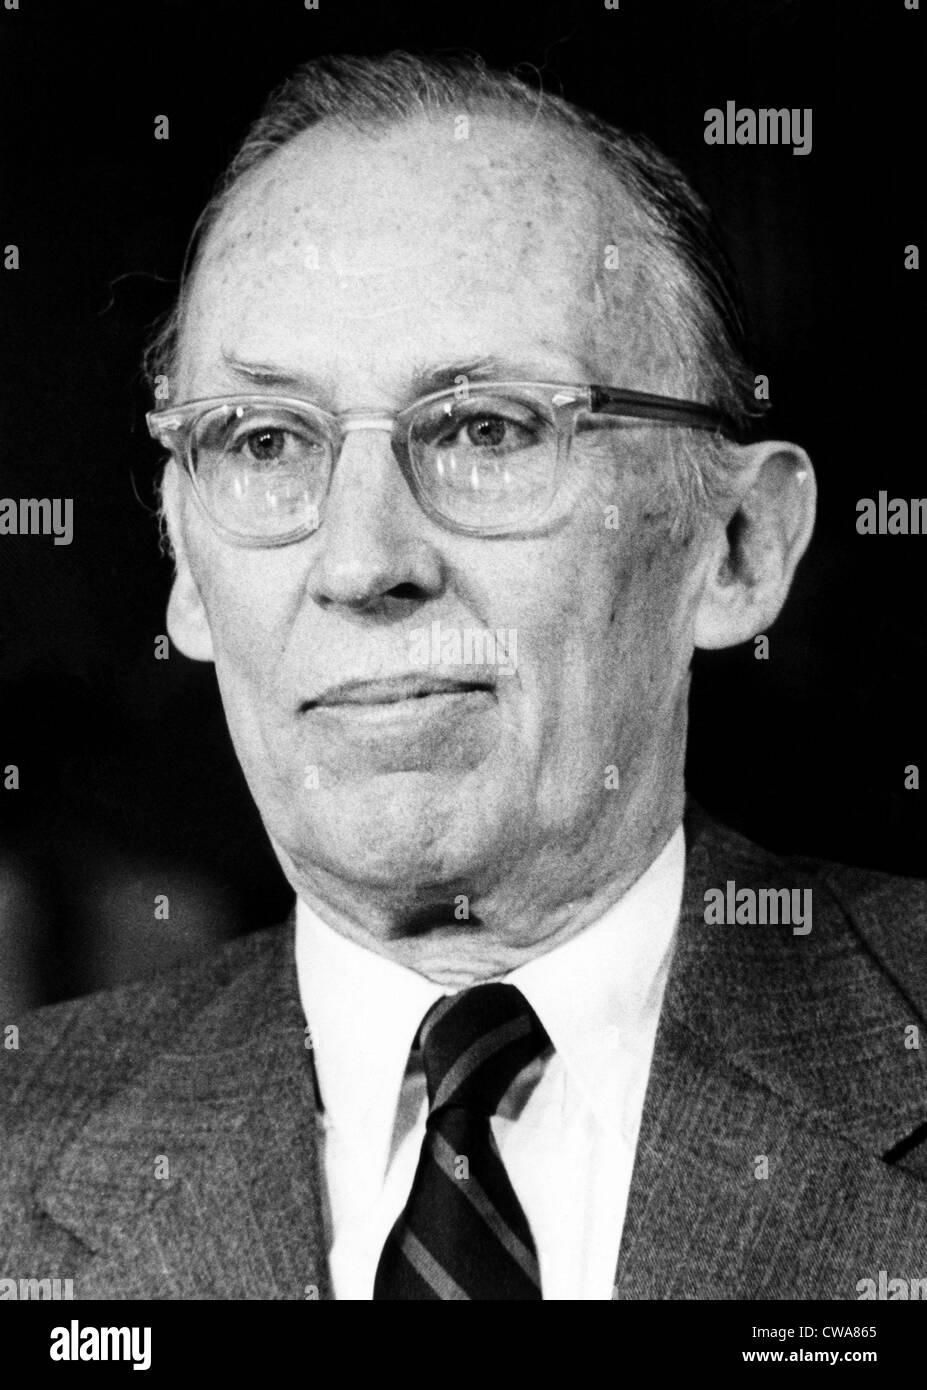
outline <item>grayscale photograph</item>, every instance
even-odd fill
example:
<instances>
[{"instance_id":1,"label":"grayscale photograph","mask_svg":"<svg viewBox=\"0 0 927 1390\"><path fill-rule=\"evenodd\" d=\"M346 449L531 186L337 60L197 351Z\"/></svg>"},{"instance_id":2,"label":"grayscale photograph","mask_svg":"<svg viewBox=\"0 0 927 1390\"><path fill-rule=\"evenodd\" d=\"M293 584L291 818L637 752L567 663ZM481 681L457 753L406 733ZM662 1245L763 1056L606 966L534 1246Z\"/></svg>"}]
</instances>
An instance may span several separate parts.
<instances>
[{"instance_id":1,"label":"grayscale photograph","mask_svg":"<svg viewBox=\"0 0 927 1390\"><path fill-rule=\"evenodd\" d=\"M167 0L90 8L8 0L0 8L2 384L0 480L0 1290L30 1366L70 1360L188 1368L191 1316L115 1305L356 1301L611 1301L679 1307L617 1315L620 1332L645 1348L711 1326L717 1366L759 1361L890 1362L917 1319L879 1320L884 1302L927 1301L927 932L923 603L927 525L921 422L923 307L920 281L923 23L918 2L811 4L804 0L586 0L434 6L364 0ZM294 1352L325 1313L307 1310L286 1329ZM690 1305L726 1305L700 1325Z\"/></svg>"}]
</instances>

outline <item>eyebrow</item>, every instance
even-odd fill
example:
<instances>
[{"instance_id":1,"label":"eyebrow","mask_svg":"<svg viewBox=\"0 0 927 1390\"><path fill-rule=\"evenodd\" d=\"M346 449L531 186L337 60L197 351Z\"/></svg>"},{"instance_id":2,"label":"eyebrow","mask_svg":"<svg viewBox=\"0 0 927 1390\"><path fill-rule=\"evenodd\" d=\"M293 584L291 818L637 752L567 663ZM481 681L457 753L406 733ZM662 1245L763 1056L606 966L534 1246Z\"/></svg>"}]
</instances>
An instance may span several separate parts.
<instances>
[{"instance_id":1,"label":"eyebrow","mask_svg":"<svg viewBox=\"0 0 927 1390\"><path fill-rule=\"evenodd\" d=\"M322 380L300 371L291 371L282 366L242 359L226 349L222 349L222 361L231 374L243 380L266 387L286 391L301 391L310 396L324 394L325 384Z\"/></svg>"},{"instance_id":2,"label":"eyebrow","mask_svg":"<svg viewBox=\"0 0 927 1390\"><path fill-rule=\"evenodd\" d=\"M552 374L549 368L541 368L529 359L514 360L486 356L468 360L450 361L428 366L420 365L413 368L410 399L457 385L461 377L474 381L486 380L544 380ZM246 360L223 348L222 359L227 369L241 380L269 389L302 395L314 400L320 400L331 393L331 381L281 364Z\"/></svg>"}]
</instances>

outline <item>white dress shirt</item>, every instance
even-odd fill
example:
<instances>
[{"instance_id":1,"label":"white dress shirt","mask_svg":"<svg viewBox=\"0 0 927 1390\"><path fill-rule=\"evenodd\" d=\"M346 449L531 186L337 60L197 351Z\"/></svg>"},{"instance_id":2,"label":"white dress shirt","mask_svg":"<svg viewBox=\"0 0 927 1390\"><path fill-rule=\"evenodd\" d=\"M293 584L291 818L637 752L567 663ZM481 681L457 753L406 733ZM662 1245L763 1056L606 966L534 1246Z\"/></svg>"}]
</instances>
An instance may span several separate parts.
<instances>
[{"instance_id":1,"label":"white dress shirt","mask_svg":"<svg viewBox=\"0 0 927 1390\"><path fill-rule=\"evenodd\" d=\"M685 850L681 825L657 858L618 903L577 936L501 977L521 990L546 1028L554 1049L518 1075L491 1124L500 1153L535 1240L545 1300L611 1300L649 1069L682 898ZM300 994L312 1041L323 1114L321 1119L331 1279L337 1299L370 1300L382 1245L409 1195L425 1130L427 1095L419 1056L410 1049L425 1012L442 996L454 992L341 936L300 900L297 905L296 958Z\"/></svg>"}]
</instances>

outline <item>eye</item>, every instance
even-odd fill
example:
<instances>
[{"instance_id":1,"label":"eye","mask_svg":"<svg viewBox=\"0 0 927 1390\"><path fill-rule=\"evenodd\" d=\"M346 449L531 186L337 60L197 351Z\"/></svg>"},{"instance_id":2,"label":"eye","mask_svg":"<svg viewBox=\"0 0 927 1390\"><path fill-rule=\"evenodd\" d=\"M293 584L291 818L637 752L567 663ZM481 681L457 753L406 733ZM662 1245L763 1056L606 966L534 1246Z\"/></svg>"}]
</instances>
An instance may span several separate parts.
<instances>
[{"instance_id":1,"label":"eye","mask_svg":"<svg viewBox=\"0 0 927 1390\"><path fill-rule=\"evenodd\" d=\"M511 423L496 415L487 414L472 420L465 426L465 431L468 442L478 447L485 447L500 448L512 434Z\"/></svg>"},{"instance_id":2,"label":"eye","mask_svg":"<svg viewBox=\"0 0 927 1390\"><path fill-rule=\"evenodd\" d=\"M325 451L325 440L308 427L270 423L264 423L240 428L229 436L222 446L222 453L241 464L260 469L276 467L297 467L317 462Z\"/></svg>"},{"instance_id":3,"label":"eye","mask_svg":"<svg viewBox=\"0 0 927 1390\"><path fill-rule=\"evenodd\" d=\"M512 407L501 410L495 407L490 410L478 409L460 421L457 437L441 442L447 444L460 442L479 451L509 452L529 447L538 442L543 429L543 422L528 412Z\"/></svg>"},{"instance_id":4,"label":"eye","mask_svg":"<svg viewBox=\"0 0 927 1390\"><path fill-rule=\"evenodd\" d=\"M240 439L237 444L238 451L244 453L258 462L271 462L279 460L283 455L286 445L288 432L278 428L265 428L260 430L252 431Z\"/></svg>"},{"instance_id":5,"label":"eye","mask_svg":"<svg viewBox=\"0 0 927 1390\"><path fill-rule=\"evenodd\" d=\"M531 448L544 442L550 432L549 423L527 403L502 397L490 400L471 399L464 402L444 403L438 412L420 421L417 432L420 442L444 453L471 455L485 454L493 458L505 456Z\"/></svg>"}]
</instances>

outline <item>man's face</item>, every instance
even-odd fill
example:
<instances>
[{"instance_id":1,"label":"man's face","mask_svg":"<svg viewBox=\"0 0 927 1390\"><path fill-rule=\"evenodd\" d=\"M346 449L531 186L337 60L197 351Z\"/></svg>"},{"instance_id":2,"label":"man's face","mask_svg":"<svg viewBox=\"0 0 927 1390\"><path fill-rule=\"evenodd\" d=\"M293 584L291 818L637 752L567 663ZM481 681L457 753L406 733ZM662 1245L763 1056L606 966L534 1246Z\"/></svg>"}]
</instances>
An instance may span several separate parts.
<instances>
[{"instance_id":1,"label":"man's face","mask_svg":"<svg viewBox=\"0 0 927 1390\"><path fill-rule=\"evenodd\" d=\"M475 539L444 530L421 511L403 479L385 432L348 434L318 531L298 543L270 550L235 547L209 528L182 484L182 548L199 590L231 735L269 832L297 887L334 880L388 893L488 892L507 874L609 854L620 860L632 825L660 840L663 815L678 815L678 794L698 565L696 554L667 540L668 517L657 504L660 432L592 431L575 443L576 502L568 517L541 535ZM665 390L668 358L640 297L630 209L603 217L600 173L551 135L488 116L471 120L469 139L457 139L450 115L445 121L410 123L375 139L325 127L303 134L256 171L213 232L196 282L182 343L176 400L268 391L305 398L331 411L402 408L428 389L433 376L604 383ZM390 701L372 682L424 674L414 645L435 622L442 632L516 633L516 670L454 670L461 687ZM359 681L352 699L326 701L326 691ZM619 245L619 268L606 270L606 245Z\"/></svg>"}]
</instances>

